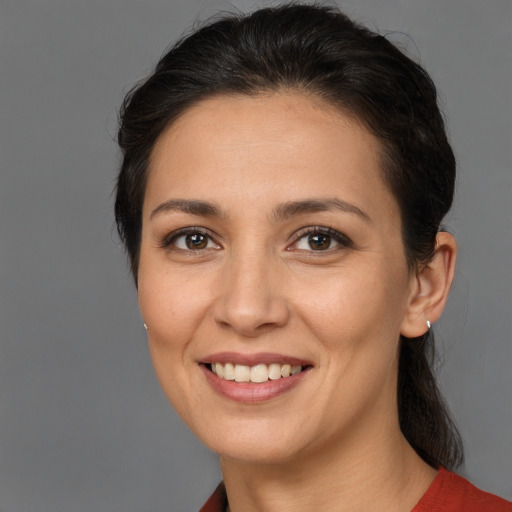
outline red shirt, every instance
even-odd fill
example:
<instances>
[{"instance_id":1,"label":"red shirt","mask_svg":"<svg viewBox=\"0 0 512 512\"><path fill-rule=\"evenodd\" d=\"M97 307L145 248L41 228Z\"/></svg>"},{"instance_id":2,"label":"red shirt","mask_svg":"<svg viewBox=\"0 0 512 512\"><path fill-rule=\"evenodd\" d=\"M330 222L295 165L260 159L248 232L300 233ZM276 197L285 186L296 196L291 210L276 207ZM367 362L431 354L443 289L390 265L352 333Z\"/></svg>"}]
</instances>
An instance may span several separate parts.
<instances>
[{"instance_id":1,"label":"red shirt","mask_svg":"<svg viewBox=\"0 0 512 512\"><path fill-rule=\"evenodd\" d=\"M424 495L411 512L512 512L512 503L489 493L480 490L462 477L443 468L440 468L436 477ZM227 496L222 482L199 512L225 512L227 505Z\"/></svg>"},{"instance_id":2,"label":"red shirt","mask_svg":"<svg viewBox=\"0 0 512 512\"><path fill-rule=\"evenodd\" d=\"M425 494L411 512L512 512L512 503L489 493L482 491L465 479L458 475L441 467L436 477Z\"/></svg>"}]
</instances>

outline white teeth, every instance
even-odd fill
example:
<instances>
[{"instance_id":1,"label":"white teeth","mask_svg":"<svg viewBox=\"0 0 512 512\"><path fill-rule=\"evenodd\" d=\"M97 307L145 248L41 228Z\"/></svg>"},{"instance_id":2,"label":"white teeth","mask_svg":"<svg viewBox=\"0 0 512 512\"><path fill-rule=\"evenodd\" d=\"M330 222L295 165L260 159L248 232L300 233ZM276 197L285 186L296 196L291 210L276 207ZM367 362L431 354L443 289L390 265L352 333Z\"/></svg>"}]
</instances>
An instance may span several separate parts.
<instances>
[{"instance_id":1,"label":"white teeth","mask_svg":"<svg viewBox=\"0 0 512 512\"><path fill-rule=\"evenodd\" d=\"M264 364L260 364L252 367L251 366L250 377L251 382L258 383L264 382L268 380L269 376L269 372L267 366Z\"/></svg>"},{"instance_id":2,"label":"white teeth","mask_svg":"<svg viewBox=\"0 0 512 512\"><path fill-rule=\"evenodd\" d=\"M226 380L235 380L234 364L228 363L224 366L223 374L223 378Z\"/></svg>"},{"instance_id":3,"label":"white teeth","mask_svg":"<svg viewBox=\"0 0 512 512\"><path fill-rule=\"evenodd\" d=\"M303 370L303 366L299 365L282 364L274 363L268 365L264 364L259 364L251 367L246 365L241 365L229 363L224 364L220 363L212 363L211 368L212 372L222 379L230 381L243 382L263 383L269 380L277 380L281 378L286 378L298 374Z\"/></svg>"},{"instance_id":4,"label":"white teeth","mask_svg":"<svg viewBox=\"0 0 512 512\"><path fill-rule=\"evenodd\" d=\"M233 379L237 382L248 382L250 381L251 373L251 369L249 366L241 365L235 365L234 368L234 375L235 379Z\"/></svg>"},{"instance_id":5,"label":"white teeth","mask_svg":"<svg viewBox=\"0 0 512 512\"><path fill-rule=\"evenodd\" d=\"M276 380L281 378L281 365L277 364L270 364L268 368L269 378L272 380Z\"/></svg>"}]
</instances>

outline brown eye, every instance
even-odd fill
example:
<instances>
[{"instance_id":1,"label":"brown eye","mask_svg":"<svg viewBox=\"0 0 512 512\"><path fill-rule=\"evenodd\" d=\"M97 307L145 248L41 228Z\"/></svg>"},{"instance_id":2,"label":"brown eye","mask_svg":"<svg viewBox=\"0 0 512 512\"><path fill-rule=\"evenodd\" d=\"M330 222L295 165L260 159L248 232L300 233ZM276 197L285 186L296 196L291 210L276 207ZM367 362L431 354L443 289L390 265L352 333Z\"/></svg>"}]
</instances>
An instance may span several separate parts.
<instances>
[{"instance_id":1,"label":"brown eye","mask_svg":"<svg viewBox=\"0 0 512 512\"><path fill-rule=\"evenodd\" d=\"M318 252L318 253L325 252L330 254L337 251L350 248L353 246L352 240L342 233L329 227L319 226L312 226L302 229L295 233L295 242L288 246L287 250L293 251Z\"/></svg>"},{"instance_id":2,"label":"brown eye","mask_svg":"<svg viewBox=\"0 0 512 512\"><path fill-rule=\"evenodd\" d=\"M193 228L185 228L168 236L163 242L162 247L171 250L176 250L192 252L198 252L203 250L220 249L221 247L215 243L212 237L208 232Z\"/></svg>"},{"instance_id":3,"label":"brown eye","mask_svg":"<svg viewBox=\"0 0 512 512\"><path fill-rule=\"evenodd\" d=\"M185 236L185 242L188 249L193 250L198 250L206 248L208 244L208 238L206 235L199 233L191 233Z\"/></svg>"},{"instance_id":4,"label":"brown eye","mask_svg":"<svg viewBox=\"0 0 512 512\"><path fill-rule=\"evenodd\" d=\"M331 237L328 235L320 233L309 235L308 239L308 243L309 247L313 250L325 250L330 248L331 244Z\"/></svg>"}]
</instances>

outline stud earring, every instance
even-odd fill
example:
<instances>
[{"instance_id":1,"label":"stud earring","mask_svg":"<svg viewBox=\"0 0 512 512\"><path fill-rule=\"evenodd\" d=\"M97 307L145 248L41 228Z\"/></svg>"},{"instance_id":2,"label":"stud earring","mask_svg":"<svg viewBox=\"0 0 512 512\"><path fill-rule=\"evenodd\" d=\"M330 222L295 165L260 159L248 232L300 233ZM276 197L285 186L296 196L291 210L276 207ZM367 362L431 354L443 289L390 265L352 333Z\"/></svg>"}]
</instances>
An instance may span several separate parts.
<instances>
[{"instance_id":1,"label":"stud earring","mask_svg":"<svg viewBox=\"0 0 512 512\"><path fill-rule=\"evenodd\" d=\"M429 320L426 320L426 324L429 331L431 328L431 324Z\"/></svg>"},{"instance_id":2,"label":"stud earring","mask_svg":"<svg viewBox=\"0 0 512 512\"><path fill-rule=\"evenodd\" d=\"M148 327L146 323L143 323L144 327L147 332L148 328Z\"/></svg>"}]
</instances>

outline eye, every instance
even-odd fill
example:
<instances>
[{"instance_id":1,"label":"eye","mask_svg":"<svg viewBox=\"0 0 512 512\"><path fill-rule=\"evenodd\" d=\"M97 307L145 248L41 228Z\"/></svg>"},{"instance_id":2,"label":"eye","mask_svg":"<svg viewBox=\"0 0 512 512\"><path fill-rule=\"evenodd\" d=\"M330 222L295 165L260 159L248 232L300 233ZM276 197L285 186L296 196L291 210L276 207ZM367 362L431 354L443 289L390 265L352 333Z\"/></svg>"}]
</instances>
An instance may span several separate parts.
<instances>
[{"instance_id":1,"label":"eye","mask_svg":"<svg viewBox=\"0 0 512 512\"><path fill-rule=\"evenodd\" d=\"M186 251L199 251L211 249L220 249L220 246L214 242L213 238L206 230L195 228L186 228L172 233L166 237L162 244L164 248Z\"/></svg>"},{"instance_id":2,"label":"eye","mask_svg":"<svg viewBox=\"0 0 512 512\"><path fill-rule=\"evenodd\" d=\"M328 235L321 233L317 233L304 237L304 241L307 241L307 245L313 250L325 250L330 248L333 241L330 235ZM299 242L303 242L302 240Z\"/></svg>"},{"instance_id":3,"label":"eye","mask_svg":"<svg viewBox=\"0 0 512 512\"><path fill-rule=\"evenodd\" d=\"M295 234L296 241L287 250L316 251L320 251L318 252L333 250L344 247L352 247L352 241L347 237L341 233L331 228L319 227L313 227L309 228L306 228Z\"/></svg>"}]
</instances>

